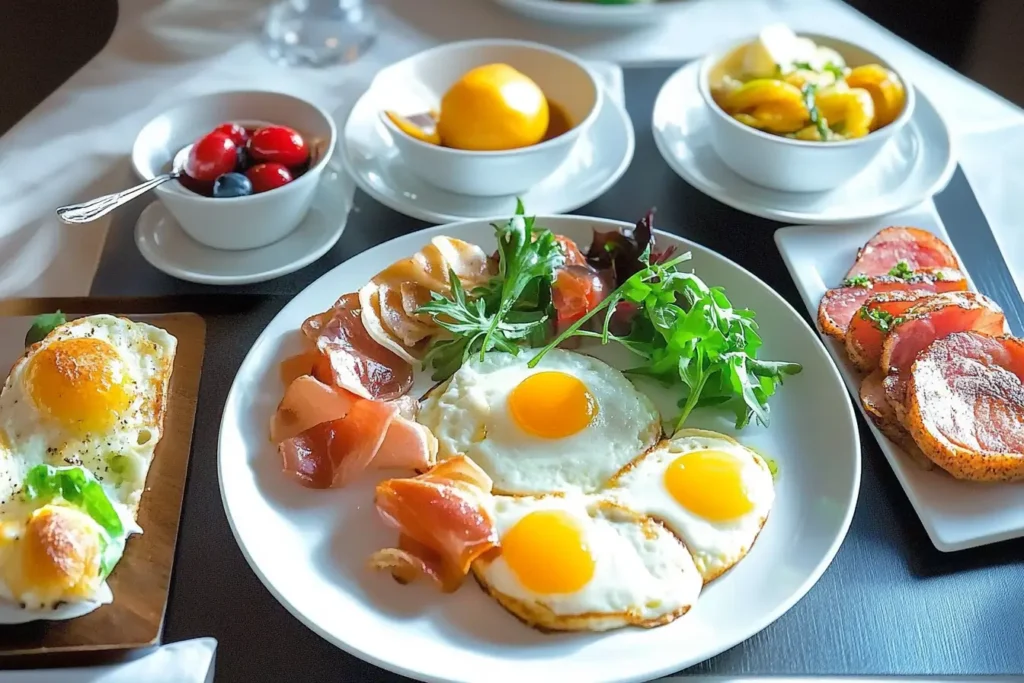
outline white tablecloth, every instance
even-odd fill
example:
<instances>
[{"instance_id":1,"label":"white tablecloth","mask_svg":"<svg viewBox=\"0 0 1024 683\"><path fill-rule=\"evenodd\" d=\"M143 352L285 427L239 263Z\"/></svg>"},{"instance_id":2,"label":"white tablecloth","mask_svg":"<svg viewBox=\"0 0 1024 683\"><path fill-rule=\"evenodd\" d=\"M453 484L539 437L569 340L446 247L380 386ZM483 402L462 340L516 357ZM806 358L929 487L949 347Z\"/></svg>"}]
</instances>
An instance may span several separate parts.
<instances>
[{"instance_id":1,"label":"white tablecloth","mask_svg":"<svg viewBox=\"0 0 1024 683\"><path fill-rule=\"evenodd\" d=\"M379 18L380 38L372 50L355 64L322 70L292 69L268 64L256 43L266 0L133 0L121 3L116 32L101 53L0 139L0 295L80 295L88 292L110 219L85 226L63 226L53 216L54 207L122 188L133 181L127 159L132 140L145 121L180 98L209 91L252 87L277 89L310 98L341 115L380 67L440 42L476 37L511 37L534 40L565 48L587 58L631 63L664 62L696 57L717 45L755 33L763 24L782 20L797 30L831 32L881 53L894 62L934 101L953 131L959 157L1020 288L1024 283L1024 205L1010 187L1024 172L1024 112L980 86L964 78L836 0L693 0L665 22L637 30L599 31L544 25L507 13L488 0L368 0Z\"/></svg>"}]
</instances>

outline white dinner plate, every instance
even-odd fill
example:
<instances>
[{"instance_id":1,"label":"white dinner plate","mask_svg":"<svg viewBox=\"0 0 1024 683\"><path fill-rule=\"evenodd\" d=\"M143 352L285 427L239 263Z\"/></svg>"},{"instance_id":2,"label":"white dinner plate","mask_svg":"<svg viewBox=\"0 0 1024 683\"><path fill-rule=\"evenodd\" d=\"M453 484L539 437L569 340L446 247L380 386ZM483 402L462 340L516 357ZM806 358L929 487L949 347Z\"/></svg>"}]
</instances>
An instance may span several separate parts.
<instances>
[{"instance_id":1,"label":"white dinner plate","mask_svg":"<svg viewBox=\"0 0 1024 683\"><path fill-rule=\"evenodd\" d=\"M835 224L868 220L907 209L933 196L948 184L956 165L949 129L931 102L918 89L914 115L898 136L894 137L873 162L857 176L832 191L816 193L791 193L761 187L738 176L721 161L710 144L706 106L697 88L698 59L678 70L663 85L656 99L653 111L652 128L656 144L662 157L677 174L698 190L725 204L744 212L785 223Z\"/></svg>"},{"instance_id":2,"label":"white dinner plate","mask_svg":"<svg viewBox=\"0 0 1024 683\"><path fill-rule=\"evenodd\" d=\"M691 666L749 638L783 614L812 587L835 555L848 529L860 485L860 451L854 415L836 368L814 333L793 308L755 276L706 248L660 232L658 244L693 251L693 267L709 284L723 285L735 305L755 309L765 343L762 357L800 361L804 372L788 379L773 401L771 427L747 426L737 438L778 462L777 501L764 529L747 558L707 587L690 613L669 625L649 630L630 628L604 633L545 634L528 628L493 602L470 578L454 594L441 594L425 580L401 587L389 575L369 570L366 559L375 550L393 545L397 535L375 513L372 491L383 473L367 472L363 479L344 489L316 491L304 488L282 473L280 459L268 437L269 423L283 392L278 363L302 349L299 326L307 316L329 308L340 295L354 291L395 260L410 256L439 234L475 242L488 252L496 248L491 219L425 229L377 246L330 271L294 298L268 325L242 363L226 401L219 439L219 480L227 517L245 557L272 594L303 623L333 644L380 667L421 680L475 682L499 672L502 680L617 682L646 680ZM626 223L574 216L540 217L537 224L587 245L594 227L607 230L628 227ZM693 416L686 424L735 433L732 421L717 411ZM428 373L419 372L412 394L431 384Z\"/></svg>"},{"instance_id":3,"label":"white dinner plate","mask_svg":"<svg viewBox=\"0 0 1024 683\"><path fill-rule=\"evenodd\" d=\"M639 26L663 20L668 13L681 9L689 0L661 0L654 2L639 2L628 4L602 4L595 2L589 2L558 0L496 0L497 4L517 13L537 20L562 24L595 27L610 27Z\"/></svg>"},{"instance_id":4,"label":"white dinner plate","mask_svg":"<svg viewBox=\"0 0 1024 683\"><path fill-rule=\"evenodd\" d=\"M429 222L442 223L511 214L515 209L517 199L514 195L494 197L476 197L452 193L433 186L414 174L405 166L388 130L380 120L381 105L372 85L355 105L344 126L341 148L345 166L360 188L379 202L400 213ZM544 214L566 213L585 205L605 193L625 172L633 158L635 141L633 125L624 107L615 96L604 97L600 112L589 129L579 139L570 155L557 170L522 196L524 204Z\"/></svg>"},{"instance_id":5,"label":"white dinner plate","mask_svg":"<svg viewBox=\"0 0 1024 683\"><path fill-rule=\"evenodd\" d=\"M909 460L902 450L881 433L865 415L866 420L935 547L940 551L949 552L980 546L1024 535L1024 485L1017 483L977 483L956 480L937 468L926 471ZM877 221L847 226L796 226L779 229L775 234L776 243L812 318L816 318L819 301L827 289L838 285L854 262L857 250L881 228L891 225L915 226L931 231L953 247L945 228L933 207L928 206ZM855 404L860 406L859 389L861 376L849 361L842 345L822 334L825 345L836 361Z\"/></svg>"},{"instance_id":6,"label":"white dinner plate","mask_svg":"<svg viewBox=\"0 0 1024 683\"><path fill-rule=\"evenodd\" d=\"M280 240L264 247L246 250L220 250L202 244L189 237L159 200L151 203L140 215L135 228L136 245L145 260L158 269L174 277L191 282L216 285L236 285L267 281L296 271L317 260L333 247L345 229L354 188L344 172L329 166L324 169L312 206L304 219L295 230Z\"/></svg>"}]
</instances>

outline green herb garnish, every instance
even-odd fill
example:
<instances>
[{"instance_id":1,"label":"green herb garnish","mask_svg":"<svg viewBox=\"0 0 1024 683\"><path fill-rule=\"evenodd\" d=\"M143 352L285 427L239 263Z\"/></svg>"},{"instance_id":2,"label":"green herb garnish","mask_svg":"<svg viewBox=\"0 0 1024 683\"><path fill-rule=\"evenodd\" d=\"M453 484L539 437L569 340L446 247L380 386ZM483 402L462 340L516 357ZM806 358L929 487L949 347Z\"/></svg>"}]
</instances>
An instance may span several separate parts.
<instances>
[{"instance_id":1,"label":"green herb garnish","mask_svg":"<svg viewBox=\"0 0 1024 683\"><path fill-rule=\"evenodd\" d=\"M56 468L45 464L39 464L30 469L25 477L23 490L27 500L44 504L56 500L61 500L81 510L88 515L102 528L104 535L101 539L103 547L100 563L102 577L108 576L123 554L126 534L121 519L98 481L88 471L81 467Z\"/></svg>"},{"instance_id":2,"label":"green herb garnish","mask_svg":"<svg viewBox=\"0 0 1024 683\"><path fill-rule=\"evenodd\" d=\"M840 285L844 287L854 287L871 288L872 284L870 278L862 273L854 276L846 278Z\"/></svg>"},{"instance_id":3,"label":"green herb garnish","mask_svg":"<svg viewBox=\"0 0 1024 683\"><path fill-rule=\"evenodd\" d=\"M902 279L907 280L914 276L915 272L909 266L908 262L904 260L900 260L895 266L888 271L888 275Z\"/></svg>"},{"instance_id":4,"label":"green herb garnish","mask_svg":"<svg viewBox=\"0 0 1024 683\"><path fill-rule=\"evenodd\" d=\"M773 479L777 479L779 471L778 464L774 459L770 458L763 458L771 474Z\"/></svg>"},{"instance_id":5,"label":"green herb garnish","mask_svg":"<svg viewBox=\"0 0 1024 683\"><path fill-rule=\"evenodd\" d=\"M817 84L809 83L804 85L801 90L810 121L816 127L819 137L823 141L828 140L830 133L826 119L821 114L816 105L816 100Z\"/></svg>"},{"instance_id":6,"label":"green herb garnish","mask_svg":"<svg viewBox=\"0 0 1024 683\"><path fill-rule=\"evenodd\" d=\"M796 61L792 63L795 70L804 70L808 71L817 72L808 61Z\"/></svg>"},{"instance_id":7,"label":"green herb garnish","mask_svg":"<svg viewBox=\"0 0 1024 683\"><path fill-rule=\"evenodd\" d=\"M768 400L785 377L802 371L800 364L759 360L755 355L762 344L752 310L734 309L721 287L709 288L697 275L678 271L677 266L691 257L688 252L661 264L650 264L649 248L639 257L643 268L624 282L603 301L541 350L527 365L534 367L547 352L572 336L599 337L604 344L613 339L643 358L647 363L626 372L651 377L667 385L684 387L683 396L679 401L681 412L676 421L676 430L680 428L694 408L715 405L731 407L735 412L737 429L747 425L752 417L765 426L769 423ZM617 304L624 301L638 307L630 333L621 337L610 334L609 325ZM586 321L605 310L602 332L581 330Z\"/></svg>"},{"instance_id":8,"label":"green herb garnish","mask_svg":"<svg viewBox=\"0 0 1024 683\"><path fill-rule=\"evenodd\" d=\"M526 217L522 202L518 200L515 216L504 226L495 226L498 248L498 273L484 285L466 293L454 272L449 273L451 298L432 291L431 301L418 308L416 313L431 315L435 323L450 333L452 337L436 339L430 347L423 362L434 369L433 380L438 381L448 378L474 353L484 354L495 349L514 354L519 352L519 342L540 342L552 312L551 287L555 271L564 261L564 254L553 234L546 230L534 229L534 217Z\"/></svg>"},{"instance_id":9,"label":"green herb garnish","mask_svg":"<svg viewBox=\"0 0 1024 683\"><path fill-rule=\"evenodd\" d=\"M894 326L902 322L902 318L896 317L884 310L880 309L872 309L866 306L862 306L859 312L859 316L863 319L872 322L877 329L886 334Z\"/></svg>"},{"instance_id":10,"label":"green herb garnish","mask_svg":"<svg viewBox=\"0 0 1024 683\"><path fill-rule=\"evenodd\" d=\"M66 316L59 310L54 313L37 315L25 336L25 346L28 347L41 341L55 328L67 322Z\"/></svg>"},{"instance_id":11,"label":"green herb garnish","mask_svg":"<svg viewBox=\"0 0 1024 683\"><path fill-rule=\"evenodd\" d=\"M832 74L837 82L845 78L845 73L844 68L830 61L824 65L823 70Z\"/></svg>"},{"instance_id":12,"label":"green herb garnish","mask_svg":"<svg viewBox=\"0 0 1024 683\"><path fill-rule=\"evenodd\" d=\"M945 280L945 276L943 271L939 270L933 272L933 276L935 280L939 281L943 281Z\"/></svg>"}]
</instances>

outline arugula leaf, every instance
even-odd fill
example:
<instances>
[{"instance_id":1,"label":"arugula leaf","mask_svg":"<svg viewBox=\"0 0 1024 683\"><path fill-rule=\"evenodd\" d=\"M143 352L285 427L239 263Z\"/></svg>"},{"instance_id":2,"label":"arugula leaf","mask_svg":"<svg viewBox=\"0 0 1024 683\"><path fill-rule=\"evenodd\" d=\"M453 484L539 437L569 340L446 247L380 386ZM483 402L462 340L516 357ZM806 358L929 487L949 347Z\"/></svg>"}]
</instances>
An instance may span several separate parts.
<instances>
[{"instance_id":1,"label":"arugula leaf","mask_svg":"<svg viewBox=\"0 0 1024 683\"><path fill-rule=\"evenodd\" d=\"M450 333L451 337L434 339L423 362L434 369L433 379L439 381L451 376L475 352L481 356L496 349L517 355L522 341L532 345L542 343L552 311L551 288L555 271L564 261L565 255L551 231L535 229L533 217L526 217L522 201L517 201L516 213L505 226L495 226L498 245L498 273L485 284L467 294L453 270L449 272L450 298L435 292L431 294L431 301L419 307L415 313L431 315L435 323Z\"/></svg>"},{"instance_id":2,"label":"arugula leaf","mask_svg":"<svg viewBox=\"0 0 1024 683\"><path fill-rule=\"evenodd\" d=\"M817 90L817 84L809 83L804 85L801 90L810 121L816 127L820 140L824 141L829 139L830 133L826 119L821 114L817 107L815 99Z\"/></svg>"},{"instance_id":3,"label":"arugula leaf","mask_svg":"<svg viewBox=\"0 0 1024 683\"><path fill-rule=\"evenodd\" d=\"M49 314L41 314L36 317L25 336L25 346L28 347L41 341L55 328L67 322L66 316L59 309L55 313Z\"/></svg>"},{"instance_id":4,"label":"arugula leaf","mask_svg":"<svg viewBox=\"0 0 1024 683\"><path fill-rule=\"evenodd\" d=\"M122 521L99 482L88 471L81 467L56 468L44 463L30 469L25 477L23 490L27 500L44 504L58 498L88 514L103 529L101 564L101 577L108 576L123 554L126 536Z\"/></svg>"},{"instance_id":5,"label":"arugula leaf","mask_svg":"<svg viewBox=\"0 0 1024 683\"><path fill-rule=\"evenodd\" d=\"M854 287L871 288L872 284L870 278L862 273L854 276L844 279L840 286L847 287Z\"/></svg>"},{"instance_id":6,"label":"arugula leaf","mask_svg":"<svg viewBox=\"0 0 1024 683\"><path fill-rule=\"evenodd\" d=\"M680 272L676 267L691 256L686 253L663 264L650 264L648 253L643 256L645 267L625 281L603 301L536 354L527 364L534 368L546 353L573 335L616 341L644 359L644 365L628 370L629 374L647 376L669 386L679 387L681 413L675 422L677 431L695 408L712 405L726 405L735 411L737 428L745 426L753 417L766 426L770 421L768 401L785 376L800 373L800 364L757 359L756 354L762 343L752 311L733 308L722 287L709 288L696 274ZM629 335L613 336L608 329L611 313L620 302L638 307ZM581 330L586 321L606 309L604 327L600 333Z\"/></svg>"},{"instance_id":7,"label":"arugula leaf","mask_svg":"<svg viewBox=\"0 0 1024 683\"><path fill-rule=\"evenodd\" d=\"M893 268L888 271L888 275L907 280L914 276L915 272L914 270L910 268L908 262L905 260L900 260Z\"/></svg>"}]
</instances>

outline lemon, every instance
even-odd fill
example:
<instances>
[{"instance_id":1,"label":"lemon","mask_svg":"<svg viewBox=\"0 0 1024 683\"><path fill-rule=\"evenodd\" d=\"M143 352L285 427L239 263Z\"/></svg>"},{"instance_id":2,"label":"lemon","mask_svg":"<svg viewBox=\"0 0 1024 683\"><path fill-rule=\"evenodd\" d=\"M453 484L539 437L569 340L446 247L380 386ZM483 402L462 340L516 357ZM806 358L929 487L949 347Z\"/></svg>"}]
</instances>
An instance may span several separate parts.
<instances>
[{"instance_id":1,"label":"lemon","mask_svg":"<svg viewBox=\"0 0 1024 683\"><path fill-rule=\"evenodd\" d=\"M515 149L536 144L544 138L549 122L549 106L544 93L531 79L506 64L490 64L475 68L468 72L446 92L442 99L437 131L444 146L462 150L489 151Z\"/></svg>"}]
</instances>

